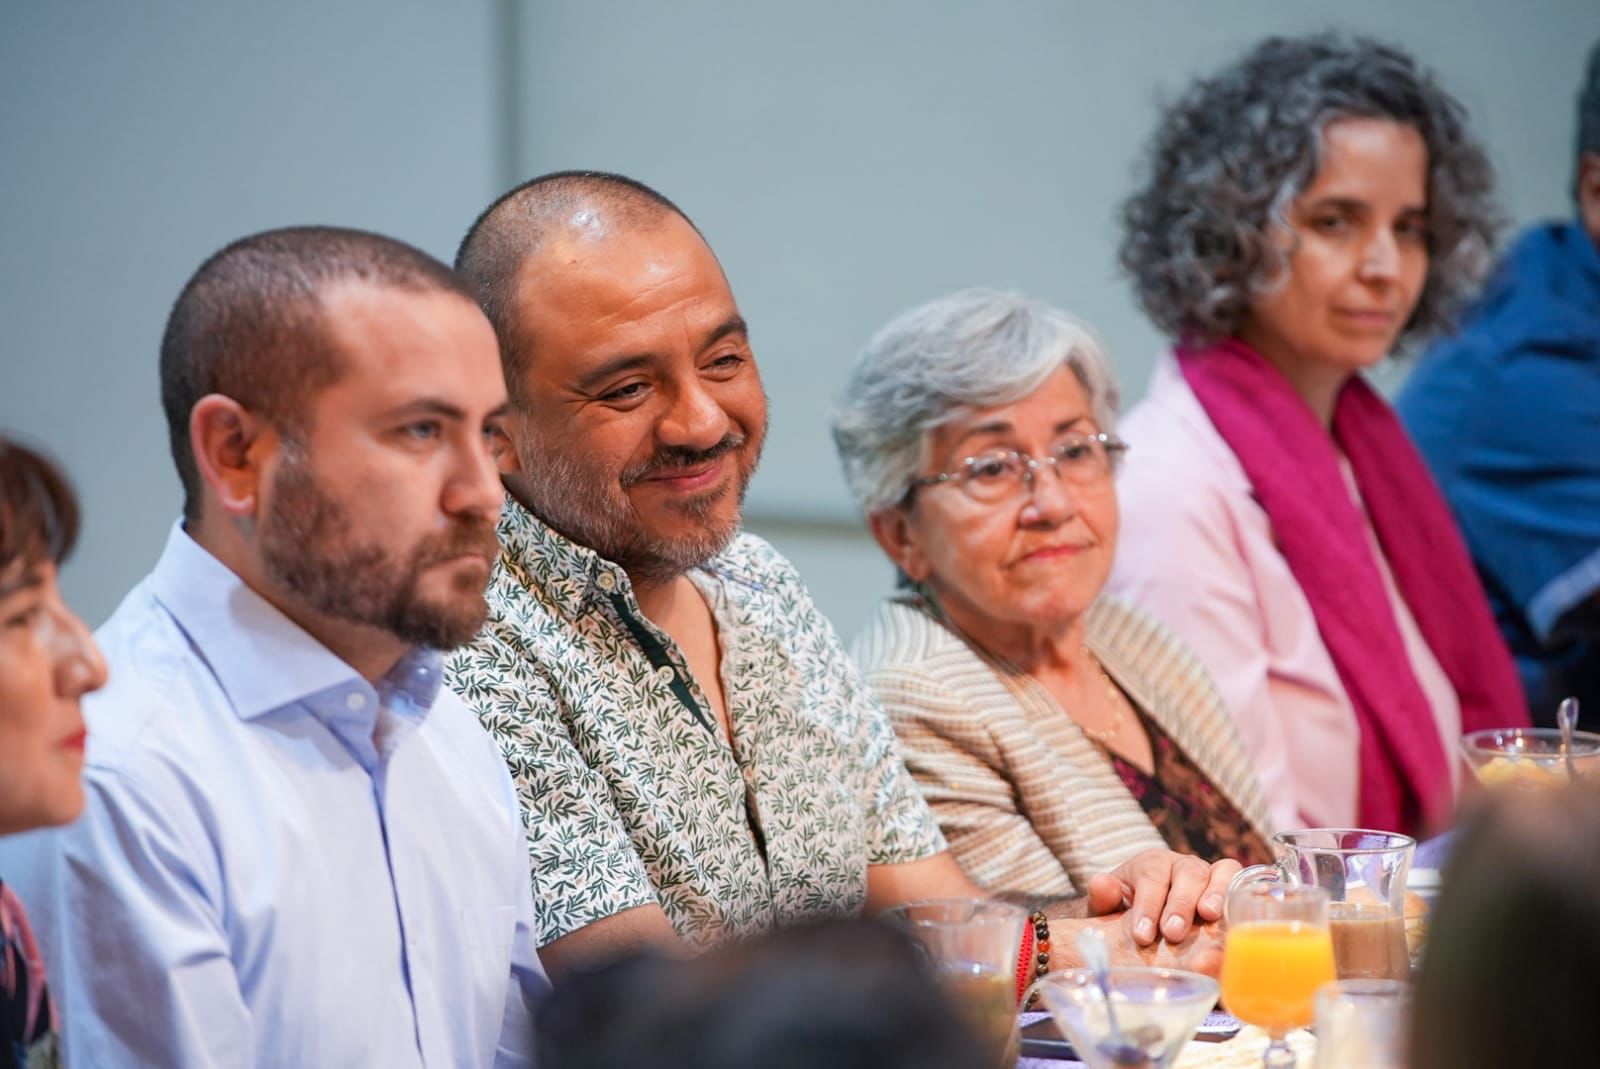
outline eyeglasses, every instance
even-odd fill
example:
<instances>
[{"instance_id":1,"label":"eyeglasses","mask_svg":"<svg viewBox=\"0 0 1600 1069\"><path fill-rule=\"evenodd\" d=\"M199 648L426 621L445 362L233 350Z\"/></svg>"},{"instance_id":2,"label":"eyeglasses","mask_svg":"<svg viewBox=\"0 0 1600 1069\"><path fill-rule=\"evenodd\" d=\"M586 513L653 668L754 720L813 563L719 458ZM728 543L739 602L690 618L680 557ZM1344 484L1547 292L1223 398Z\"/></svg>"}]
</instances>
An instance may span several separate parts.
<instances>
[{"instance_id":1,"label":"eyeglasses","mask_svg":"<svg viewBox=\"0 0 1600 1069\"><path fill-rule=\"evenodd\" d=\"M1018 490L1024 487L1031 492L1039 468L1051 466L1064 481L1077 486L1090 486L1109 477L1114 458L1128 449L1127 443L1112 434L1097 433L1090 435L1071 435L1056 443L1044 457L1036 458L1022 452L997 450L964 458L956 470L921 477L912 481L906 495L908 500L916 490L922 487L952 482L974 500L986 504L997 504L1018 496Z\"/></svg>"}]
</instances>

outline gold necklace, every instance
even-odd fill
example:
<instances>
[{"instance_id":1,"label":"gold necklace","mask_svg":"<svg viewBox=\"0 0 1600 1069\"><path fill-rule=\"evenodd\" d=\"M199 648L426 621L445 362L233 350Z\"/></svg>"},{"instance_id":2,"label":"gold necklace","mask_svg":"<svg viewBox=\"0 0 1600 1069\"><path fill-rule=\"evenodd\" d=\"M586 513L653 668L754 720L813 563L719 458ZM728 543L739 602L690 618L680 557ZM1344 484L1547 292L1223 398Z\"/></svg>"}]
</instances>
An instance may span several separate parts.
<instances>
[{"instance_id":1,"label":"gold necklace","mask_svg":"<svg viewBox=\"0 0 1600 1069\"><path fill-rule=\"evenodd\" d=\"M1099 729L1090 728L1080 722L1078 726L1085 735L1096 743L1103 745L1116 736L1121 730L1126 720L1126 701L1117 687L1106 672L1103 666L1086 645L1080 645L1080 651L1096 669L1105 688L1109 707L1113 710L1113 717L1110 726Z\"/></svg>"}]
</instances>

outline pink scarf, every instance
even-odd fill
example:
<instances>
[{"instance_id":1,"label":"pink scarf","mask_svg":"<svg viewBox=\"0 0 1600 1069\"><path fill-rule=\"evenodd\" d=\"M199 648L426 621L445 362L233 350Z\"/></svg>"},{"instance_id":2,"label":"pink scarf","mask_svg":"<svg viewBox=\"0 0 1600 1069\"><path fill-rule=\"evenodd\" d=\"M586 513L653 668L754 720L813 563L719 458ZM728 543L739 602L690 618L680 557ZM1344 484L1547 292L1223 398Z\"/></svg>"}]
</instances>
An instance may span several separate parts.
<instances>
[{"instance_id":1,"label":"pink scarf","mask_svg":"<svg viewBox=\"0 0 1600 1069\"><path fill-rule=\"evenodd\" d=\"M1449 764L1458 757L1443 750L1432 711L1414 674L1360 513L1340 469L1338 449L1347 457L1380 545L1404 602L1459 697L1463 730L1528 724L1527 710L1514 665L1498 631L1466 548L1441 493L1390 407L1358 376L1352 377L1337 398L1330 437L1302 398L1273 366L1238 339L1227 339L1206 350L1179 349L1179 366L1202 407L1241 463L1272 526L1279 548L1306 597L1361 727L1358 819L1364 827L1410 833L1443 827L1450 815Z\"/></svg>"}]
</instances>

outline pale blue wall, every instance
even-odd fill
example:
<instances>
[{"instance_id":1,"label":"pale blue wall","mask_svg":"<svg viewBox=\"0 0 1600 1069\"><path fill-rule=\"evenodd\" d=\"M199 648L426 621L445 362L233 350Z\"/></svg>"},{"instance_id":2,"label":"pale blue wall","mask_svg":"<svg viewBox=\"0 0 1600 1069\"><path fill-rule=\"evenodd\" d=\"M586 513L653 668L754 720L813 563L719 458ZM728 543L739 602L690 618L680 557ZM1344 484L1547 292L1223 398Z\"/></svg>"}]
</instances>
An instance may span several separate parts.
<instances>
[{"instance_id":1,"label":"pale blue wall","mask_svg":"<svg viewBox=\"0 0 1600 1069\"><path fill-rule=\"evenodd\" d=\"M164 317L183 282L206 255L231 239L271 226L322 221L391 232L448 257L466 222L499 185L493 7L489 0L442 5L420 0L211 4L158 0L129 4L30 1L0 7L0 149L4 154L0 225L0 425L49 447L66 465L86 501L86 534L64 580L69 597L90 620L100 621L154 561L181 500L160 416L156 359Z\"/></svg>"},{"instance_id":2,"label":"pale blue wall","mask_svg":"<svg viewBox=\"0 0 1600 1069\"><path fill-rule=\"evenodd\" d=\"M1088 4L1058 0L981 4L824 0L800 4L595 0L539 3L360 0L258 4L150 0L123 5L15 0L0 7L0 134L5 196L0 202L0 425L44 442L62 458L87 498L87 539L66 577L69 596L97 622L152 562L179 500L158 410L155 363L161 324L181 282L207 252L252 229L297 222L337 222L388 231L448 258L467 223L512 176L577 165L621 169L657 185L694 215L720 252L752 326L774 403L772 440L751 496L751 524L789 551L843 631L855 630L889 579L850 511L824 429L824 409L866 335L902 307L977 282L1023 289L1062 304L1097 325L1135 396L1158 343L1113 271L1113 212L1159 96L1264 32L1322 27L1328 6L1264 2ZM1502 169L1510 214L1522 221L1565 211L1572 101L1585 48L1600 35L1600 7L1591 0L1374 2L1342 3L1338 22L1392 38L1415 49L1467 103Z\"/></svg>"},{"instance_id":3,"label":"pale blue wall","mask_svg":"<svg viewBox=\"0 0 1600 1069\"><path fill-rule=\"evenodd\" d=\"M1410 47L1465 101L1501 169L1508 210L1519 222L1565 211L1573 104L1585 49L1600 36L1600 6L1589 0L1514 5L1490 0L1350 1L1340 4L1245 2L1096 4L1058 0L931 4L921 0L826 0L778 6L716 0L660 5L594 1L547 8L539 32L524 38L521 96L527 131L521 154L528 173L578 164L623 170L657 185L692 214L720 253L751 326L773 404L772 438L750 496L749 523L790 554L841 631L854 633L891 577L852 513L825 429L825 413L854 355L874 329L902 309L965 285L986 284L1019 289L1051 300L1087 319L1104 337L1131 400L1140 395L1159 341L1114 270L1115 214L1138 150L1154 124L1157 101L1267 32L1308 32L1331 24L1381 35Z\"/></svg>"}]
</instances>

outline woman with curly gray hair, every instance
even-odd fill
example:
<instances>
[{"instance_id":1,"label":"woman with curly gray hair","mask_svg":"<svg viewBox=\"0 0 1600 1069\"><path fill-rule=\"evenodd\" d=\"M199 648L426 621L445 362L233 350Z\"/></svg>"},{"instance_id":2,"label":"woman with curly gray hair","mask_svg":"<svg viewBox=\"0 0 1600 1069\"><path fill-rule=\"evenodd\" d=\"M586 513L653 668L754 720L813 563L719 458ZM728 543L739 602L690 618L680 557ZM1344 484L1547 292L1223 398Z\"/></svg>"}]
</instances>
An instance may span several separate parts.
<instances>
[{"instance_id":1,"label":"woman with curly gray hair","mask_svg":"<svg viewBox=\"0 0 1600 1069\"><path fill-rule=\"evenodd\" d=\"M876 540L899 569L908 589L886 601L852 652L893 723L908 767L933 809L955 856L975 882L998 892L1052 896L1084 891L1089 878L1148 848L1167 848L1212 862L1269 860L1266 800L1233 723L1198 662L1158 621L1101 595L1117 547L1119 526L1113 468L1124 447L1115 433L1117 391L1098 345L1081 324L1039 301L987 290L967 290L910 310L879 331L860 356L835 416L834 434L848 482Z\"/></svg>"},{"instance_id":2,"label":"woman with curly gray hair","mask_svg":"<svg viewBox=\"0 0 1600 1069\"><path fill-rule=\"evenodd\" d=\"M1118 481L1126 530L1111 587L1165 620L1198 650L1234 714L1282 825L1351 825L1414 832L1447 820L1459 771L1451 755L1462 730L1527 721L1517 679L1461 540L1438 489L1388 406L1359 375L1407 338L1443 324L1486 265L1494 226L1489 162L1466 128L1463 108L1404 52L1368 39L1327 34L1265 40L1227 68L1196 82L1168 108L1151 144L1141 185L1125 205L1121 259L1147 312L1175 343L1124 428L1136 450Z\"/></svg>"}]
</instances>

